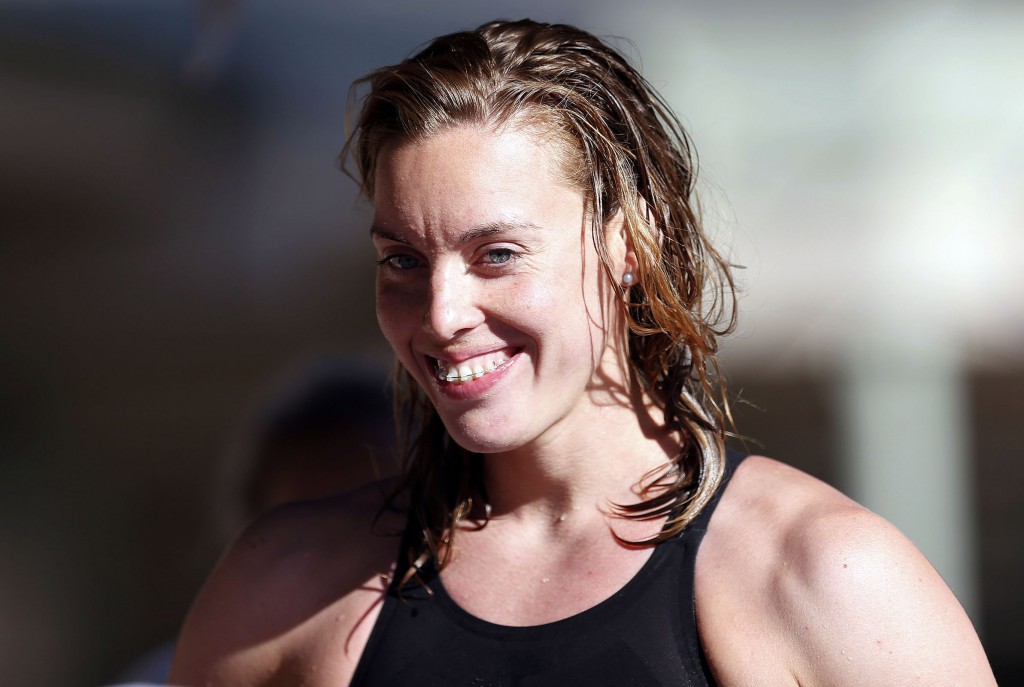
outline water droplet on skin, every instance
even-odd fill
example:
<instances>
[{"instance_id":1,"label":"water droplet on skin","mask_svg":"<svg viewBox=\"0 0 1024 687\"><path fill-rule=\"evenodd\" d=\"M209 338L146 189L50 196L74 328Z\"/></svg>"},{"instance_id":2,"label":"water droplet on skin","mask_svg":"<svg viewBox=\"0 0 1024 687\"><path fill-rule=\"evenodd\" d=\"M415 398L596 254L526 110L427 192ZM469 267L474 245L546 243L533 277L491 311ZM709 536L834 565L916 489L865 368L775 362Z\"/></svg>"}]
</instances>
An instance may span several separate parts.
<instances>
[{"instance_id":1,"label":"water droplet on skin","mask_svg":"<svg viewBox=\"0 0 1024 687\"><path fill-rule=\"evenodd\" d=\"M542 582L545 583L549 582L549 579L551 578L542 578Z\"/></svg>"}]
</instances>

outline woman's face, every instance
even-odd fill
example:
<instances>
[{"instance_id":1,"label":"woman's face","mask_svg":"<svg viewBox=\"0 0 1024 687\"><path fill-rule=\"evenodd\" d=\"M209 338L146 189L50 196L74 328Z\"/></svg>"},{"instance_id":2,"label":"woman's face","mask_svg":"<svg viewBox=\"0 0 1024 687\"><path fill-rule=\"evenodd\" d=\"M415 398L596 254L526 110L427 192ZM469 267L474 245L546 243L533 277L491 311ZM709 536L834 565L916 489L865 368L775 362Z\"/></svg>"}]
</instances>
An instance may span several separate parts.
<instances>
[{"instance_id":1,"label":"woman's face","mask_svg":"<svg viewBox=\"0 0 1024 687\"><path fill-rule=\"evenodd\" d=\"M625 385L618 354L624 330L615 287L609 284L594 247L583 194L565 181L555 147L529 128L508 127L499 131L465 125L418 141L405 141L386 146L379 157L375 181L375 213L372 234L378 258L377 311L380 327L402 363L428 395L455 441L473 452L494 453L594 430L601 411ZM605 238L613 270L624 271L626 254L620 224L608 222Z\"/></svg>"}]
</instances>

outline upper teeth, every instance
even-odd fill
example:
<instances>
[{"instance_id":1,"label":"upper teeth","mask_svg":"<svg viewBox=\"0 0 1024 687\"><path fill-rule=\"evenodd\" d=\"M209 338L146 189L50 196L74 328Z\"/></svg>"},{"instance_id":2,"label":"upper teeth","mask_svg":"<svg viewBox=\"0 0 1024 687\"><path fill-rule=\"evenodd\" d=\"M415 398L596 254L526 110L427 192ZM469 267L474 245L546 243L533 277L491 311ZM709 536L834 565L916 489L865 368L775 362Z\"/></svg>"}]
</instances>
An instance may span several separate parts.
<instances>
[{"instance_id":1,"label":"upper teeth","mask_svg":"<svg viewBox=\"0 0 1024 687\"><path fill-rule=\"evenodd\" d=\"M439 359L435 361L437 378L450 383L464 383L481 377L496 369L511 358L503 351L498 351L485 354L474 358L468 359L456 364Z\"/></svg>"}]
</instances>

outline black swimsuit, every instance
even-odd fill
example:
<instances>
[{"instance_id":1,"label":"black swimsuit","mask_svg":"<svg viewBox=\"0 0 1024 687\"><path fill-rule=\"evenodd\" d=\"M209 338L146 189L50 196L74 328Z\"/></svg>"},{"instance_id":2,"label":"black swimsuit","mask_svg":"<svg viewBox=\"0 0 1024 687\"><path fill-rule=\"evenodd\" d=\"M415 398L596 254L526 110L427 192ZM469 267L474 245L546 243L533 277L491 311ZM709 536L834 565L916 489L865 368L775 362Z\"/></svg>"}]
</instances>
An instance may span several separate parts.
<instances>
[{"instance_id":1,"label":"black swimsuit","mask_svg":"<svg viewBox=\"0 0 1024 687\"><path fill-rule=\"evenodd\" d=\"M390 589L355 673L352 687L558 687L582 685L711 687L715 684L707 665L698 635L694 605L694 566L696 554L710 518L740 458L730 454L724 482L709 504L680 536L657 546L640 571L614 595L593 607L569 618L538 626L514 627L488 623L467 613L450 598L436 573L429 576L432 595L416 582L406 586L399 600L397 588Z\"/></svg>"}]
</instances>

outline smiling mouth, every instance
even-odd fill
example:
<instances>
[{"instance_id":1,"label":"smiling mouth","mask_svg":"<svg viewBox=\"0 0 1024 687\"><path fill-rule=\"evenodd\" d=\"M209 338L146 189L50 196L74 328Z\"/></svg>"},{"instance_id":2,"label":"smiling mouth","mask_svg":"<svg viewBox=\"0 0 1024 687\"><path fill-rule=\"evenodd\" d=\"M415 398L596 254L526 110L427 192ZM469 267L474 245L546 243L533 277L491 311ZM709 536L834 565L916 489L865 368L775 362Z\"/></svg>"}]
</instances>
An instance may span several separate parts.
<instances>
[{"instance_id":1,"label":"smiling mouth","mask_svg":"<svg viewBox=\"0 0 1024 687\"><path fill-rule=\"evenodd\" d=\"M453 363L440 359L434 359L434 369L436 378L440 381L455 384L464 384L485 376L498 370L510 361L512 357L504 350L492 352L462 361L458 363Z\"/></svg>"}]
</instances>

